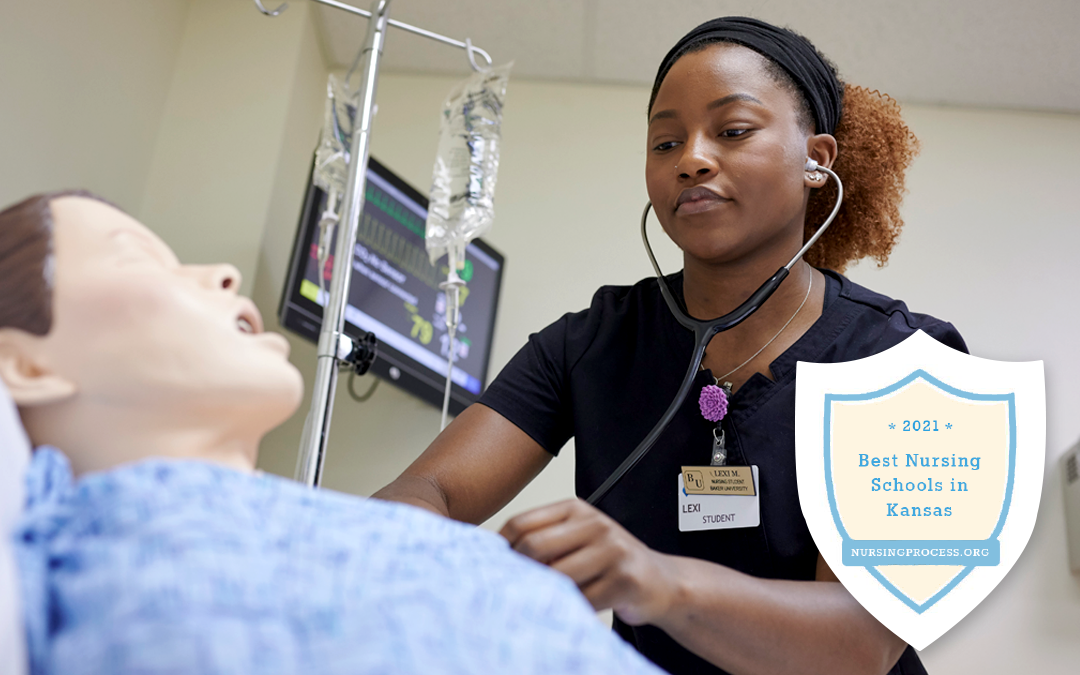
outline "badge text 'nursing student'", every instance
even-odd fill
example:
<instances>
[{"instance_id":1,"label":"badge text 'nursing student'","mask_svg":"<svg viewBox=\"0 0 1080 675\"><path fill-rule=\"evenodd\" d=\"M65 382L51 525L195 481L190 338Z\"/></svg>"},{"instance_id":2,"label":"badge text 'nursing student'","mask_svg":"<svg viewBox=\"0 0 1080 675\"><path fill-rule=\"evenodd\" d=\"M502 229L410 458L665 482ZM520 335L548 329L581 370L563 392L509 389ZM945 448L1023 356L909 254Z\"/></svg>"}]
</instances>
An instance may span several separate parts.
<instances>
[{"instance_id":1,"label":"badge text 'nursing student'","mask_svg":"<svg viewBox=\"0 0 1080 675\"><path fill-rule=\"evenodd\" d=\"M832 364L798 363L796 402L796 451L800 502L807 524L823 558L852 595L885 626L917 649L923 649L964 617L994 589L1018 558L1030 536L1040 500L1045 449L1045 399L1042 363L1000 363L962 354L919 331L887 351L855 362Z\"/></svg>"}]
</instances>

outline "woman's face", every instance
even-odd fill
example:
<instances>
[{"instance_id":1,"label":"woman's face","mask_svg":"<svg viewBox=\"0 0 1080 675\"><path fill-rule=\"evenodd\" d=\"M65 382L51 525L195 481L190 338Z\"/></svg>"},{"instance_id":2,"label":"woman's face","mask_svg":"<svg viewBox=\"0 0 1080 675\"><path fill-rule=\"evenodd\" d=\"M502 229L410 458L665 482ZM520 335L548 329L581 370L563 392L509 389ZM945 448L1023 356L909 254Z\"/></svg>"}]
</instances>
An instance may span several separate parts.
<instances>
[{"instance_id":1,"label":"woman's face","mask_svg":"<svg viewBox=\"0 0 1080 675\"><path fill-rule=\"evenodd\" d=\"M231 265L182 265L164 242L133 218L101 202L76 196L53 200L55 258L54 322L42 345L51 370L73 382L77 396L93 398L98 404L172 416L177 420L229 417L244 418L268 430L285 419L298 406L303 383L297 370L287 360L288 344L281 335L262 332L261 316L251 301L238 295L240 275Z\"/></svg>"},{"instance_id":2,"label":"woman's face","mask_svg":"<svg viewBox=\"0 0 1080 675\"><path fill-rule=\"evenodd\" d=\"M802 243L804 214L807 195L804 169L811 132L800 124L796 96L777 83L766 71L767 61L755 51L723 42L684 56L673 65L660 86L649 117L646 174L648 194L661 225L685 255L712 264L790 257Z\"/></svg>"}]
</instances>

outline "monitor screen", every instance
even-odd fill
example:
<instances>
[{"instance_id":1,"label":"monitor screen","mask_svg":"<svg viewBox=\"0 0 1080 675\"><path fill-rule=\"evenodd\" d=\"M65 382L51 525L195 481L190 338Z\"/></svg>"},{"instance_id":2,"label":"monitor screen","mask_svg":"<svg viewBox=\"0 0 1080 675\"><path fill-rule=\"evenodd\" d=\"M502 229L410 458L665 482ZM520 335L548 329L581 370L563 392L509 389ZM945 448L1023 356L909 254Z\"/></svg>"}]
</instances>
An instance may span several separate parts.
<instances>
[{"instance_id":1,"label":"monitor screen","mask_svg":"<svg viewBox=\"0 0 1080 675\"><path fill-rule=\"evenodd\" d=\"M370 371L441 409L447 369L448 332L445 323L445 295L439 286L449 271L444 257L435 267L430 263L424 244L427 199L372 158L367 169L366 196L352 259L353 269L345 314L345 333L355 336L361 331L372 331L378 339L378 357ZM478 238L468 245L465 268L459 275L468 283L462 291L461 316L455 340L457 352L453 371L450 410L455 415L477 399L485 387L504 261L504 257ZM326 205L326 194L309 182L279 313L283 327L317 343L323 308L328 295L334 250L332 245L330 262L323 271L324 290L320 290L317 250L318 224Z\"/></svg>"}]
</instances>

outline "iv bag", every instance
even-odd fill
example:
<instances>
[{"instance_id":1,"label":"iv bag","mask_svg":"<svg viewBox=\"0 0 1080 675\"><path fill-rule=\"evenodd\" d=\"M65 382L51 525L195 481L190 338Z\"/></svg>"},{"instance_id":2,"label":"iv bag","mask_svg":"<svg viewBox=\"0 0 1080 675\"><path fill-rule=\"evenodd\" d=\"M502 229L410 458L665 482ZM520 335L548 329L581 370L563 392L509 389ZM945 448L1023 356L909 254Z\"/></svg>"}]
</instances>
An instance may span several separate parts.
<instances>
[{"instance_id":1,"label":"iv bag","mask_svg":"<svg viewBox=\"0 0 1080 675\"><path fill-rule=\"evenodd\" d=\"M329 75L327 87L327 99L325 108L323 125L317 150L313 180L315 185L329 194L345 195L348 176L348 169L356 114L359 106L359 92L351 92L335 75Z\"/></svg>"},{"instance_id":2,"label":"iv bag","mask_svg":"<svg viewBox=\"0 0 1080 675\"><path fill-rule=\"evenodd\" d=\"M476 73L451 91L444 105L438 149L433 175L425 242L432 265L445 253L460 268L464 264L466 243L489 231L493 221L493 201L500 152L502 110L511 64L498 67Z\"/></svg>"}]
</instances>

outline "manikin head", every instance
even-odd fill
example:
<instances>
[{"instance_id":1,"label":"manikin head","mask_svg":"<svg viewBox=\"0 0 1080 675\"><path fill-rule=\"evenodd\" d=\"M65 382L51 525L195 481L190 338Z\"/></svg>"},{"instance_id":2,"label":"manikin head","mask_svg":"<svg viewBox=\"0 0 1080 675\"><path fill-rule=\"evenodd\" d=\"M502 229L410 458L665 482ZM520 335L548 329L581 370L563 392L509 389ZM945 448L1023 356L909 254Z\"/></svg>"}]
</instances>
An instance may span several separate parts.
<instances>
[{"instance_id":1,"label":"manikin head","mask_svg":"<svg viewBox=\"0 0 1080 675\"><path fill-rule=\"evenodd\" d=\"M261 317L251 301L237 295L241 276L231 265L182 265L164 242L136 220L115 207L85 192L34 196L0 213L0 377L12 394L33 443L55 445L68 455L77 474L153 456L201 458L243 468L253 468L260 438L295 411L302 393L302 377L287 360L288 344L281 335L263 333Z\"/></svg>"}]
</instances>

